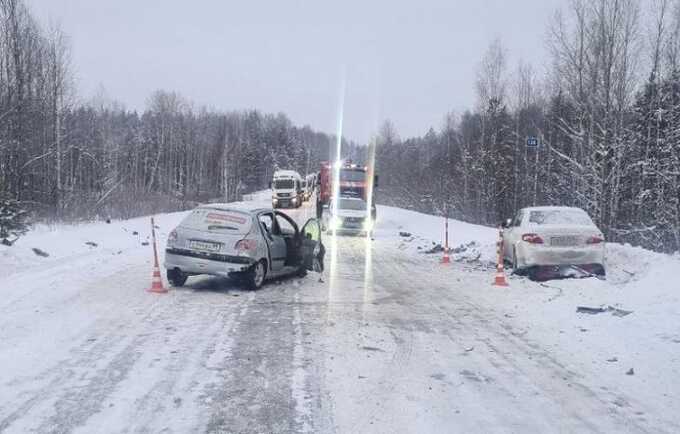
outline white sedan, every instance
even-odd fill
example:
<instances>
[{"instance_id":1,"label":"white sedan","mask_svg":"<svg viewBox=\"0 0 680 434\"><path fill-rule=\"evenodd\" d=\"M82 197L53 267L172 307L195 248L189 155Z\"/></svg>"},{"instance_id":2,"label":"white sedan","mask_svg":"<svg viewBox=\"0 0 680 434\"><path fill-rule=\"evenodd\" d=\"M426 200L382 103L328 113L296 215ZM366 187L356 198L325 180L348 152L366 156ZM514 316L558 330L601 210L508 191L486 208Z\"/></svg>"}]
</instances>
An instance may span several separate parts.
<instances>
[{"instance_id":1,"label":"white sedan","mask_svg":"<svg viewBox=\"0 0 680 434\"><path fill-rule=\"evenodd\" d=\"M505 259L511 262L514 272L518 274L529 271L534 271L544 266L550 266L554 269L560 266L570 266L589 274L604 275L604 236L585 211L571 207L532 207L519 210L513 219L508 219L503 225L504 240L503 253Z\"/></svg>"}]
</instances>

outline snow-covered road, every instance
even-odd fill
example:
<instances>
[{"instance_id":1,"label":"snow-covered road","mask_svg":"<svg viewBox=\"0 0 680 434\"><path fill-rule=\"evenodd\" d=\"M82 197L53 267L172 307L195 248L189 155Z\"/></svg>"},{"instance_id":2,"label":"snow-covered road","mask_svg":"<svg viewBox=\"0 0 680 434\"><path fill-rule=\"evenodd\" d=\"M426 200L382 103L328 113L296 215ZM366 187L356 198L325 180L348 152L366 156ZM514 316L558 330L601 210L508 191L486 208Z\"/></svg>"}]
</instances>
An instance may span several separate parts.
<instances>
[{"instance_id":1,"label":"snow-covered road","mask_svg":"<svg viewBox=\"0 0 680 434\"><path fill-rule=\"evenodd\" d=\"M145 292L151 277L150 247L141 245L148 233L148 219L36 231L11 249L0 250L4 274L0 279L0 432L342 432L680 432L680 305L676 287L657 276L680 265L679 259L641 251L634 261L627 257L636 249L612 246L614 259L608 283L590 279L539 284L512 277L510 290L491 287L493 271L486 262L493 254L494 230L458 223L452 225L455 246L474 240L478 243L446 268L438 263L438 256L420 253L441 233L440 219L382 206L375 241L349 237L325 240L328 250L324 283L314 275L271 282L259 291L245 291L226 279L190 278L186 286L161 296ZM618 304L635 312L625 317L576 314L576 304ZM157 217L162 240L180 219L182 213ZM48 259L19 253L38 246L52 254ZM312 213L310 206L293 212L299 222ZM413 237L400 236L399 231L413 232Z\"/></svg>"}]
</instances>

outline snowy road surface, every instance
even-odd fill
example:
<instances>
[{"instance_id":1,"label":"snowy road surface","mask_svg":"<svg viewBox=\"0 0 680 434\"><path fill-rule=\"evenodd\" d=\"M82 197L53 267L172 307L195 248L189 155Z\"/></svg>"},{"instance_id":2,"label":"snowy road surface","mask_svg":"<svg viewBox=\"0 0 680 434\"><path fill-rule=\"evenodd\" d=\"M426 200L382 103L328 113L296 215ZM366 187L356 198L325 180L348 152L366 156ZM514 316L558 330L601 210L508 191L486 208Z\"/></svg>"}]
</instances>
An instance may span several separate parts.
<instances>
[{"instance_id":1,"label":"snowy road surface","mask_svg":"<svg viewBox=\"0 0 680 434\"><path fill-rule=\"evenodd\" d=\"M148 233L148 219L36 231L11 249L1 250L0 305L0 432L333 432L344 433L385 432L680 432L680 306L676 287L658 275L678 268L679 259L612 245L611 279L550 282L547 286L512 277L509 290L492 287L493 270L489 266L495 231L461 223L452 225L454 246L476 239L478 246L458 256L447 269L437 263L438 256L420 253L440 236L440 219L382 206L375 241L348 237L324 240L329 251L323 283L314 275L271 282L259 291L246 291L224 279L191 277L185 287L161 296L145 292L151 277L150 247L141 245ZM618 305L635 313L624 317L576 314L579 305ZM183 214L158 216L161 238L178 223ZM52 255L47 259L28 254L30 247L40 247ZM293 213L300 222L312 211L308 206ZM403 229L414 233L411 237L398 236Z\"/></svg>"}]
</instances>

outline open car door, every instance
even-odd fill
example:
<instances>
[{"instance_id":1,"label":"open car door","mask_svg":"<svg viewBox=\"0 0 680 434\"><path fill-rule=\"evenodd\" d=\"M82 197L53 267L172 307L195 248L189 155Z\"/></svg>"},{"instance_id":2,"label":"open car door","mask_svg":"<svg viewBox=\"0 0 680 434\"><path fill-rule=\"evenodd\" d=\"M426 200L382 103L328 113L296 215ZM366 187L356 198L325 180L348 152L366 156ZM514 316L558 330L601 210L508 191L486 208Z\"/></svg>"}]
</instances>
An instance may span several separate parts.
<instances>
[{"instance_id":1,"label":"open car door","mask_svg":"<svg viewBox=\"0 0 680 434\"><path fill-rule=\"evenodd\" d=\"M309 219L302 228L301 233L302 240L301 247L301 255L303 264L306 269L311 271L322 272L324 268L324 260L325 250L321 238L321 230L319 222L317 219Z\"/></svg>"}]
</instances>

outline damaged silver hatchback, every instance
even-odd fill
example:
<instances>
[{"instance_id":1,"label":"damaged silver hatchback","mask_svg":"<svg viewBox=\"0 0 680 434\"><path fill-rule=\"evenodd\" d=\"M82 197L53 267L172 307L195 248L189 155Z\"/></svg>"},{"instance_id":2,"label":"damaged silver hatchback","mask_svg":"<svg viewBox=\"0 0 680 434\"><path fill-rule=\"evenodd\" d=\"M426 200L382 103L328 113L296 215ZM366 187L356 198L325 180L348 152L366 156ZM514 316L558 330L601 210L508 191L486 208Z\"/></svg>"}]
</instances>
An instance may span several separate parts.
<instances>
[{"instance_id":1,"label":"damaged silver hatchback","mask_svg":"<svg viewBox=\"0 0 680 434\"><path fill-rule=\"evenodd\" d=\"M258 289L267 279L292 274L305 275L308 270L322 271L325 248L322 243L320 225L316 219L311 219L300 229L291 217L282 212L266 208L251 208L230 204L210 204L196 208L169 234L164 261L168 280L172 286L182 286L190 275L209 275L235 278L244 282L250 289Z\"/></svg>"}]
</instances>

